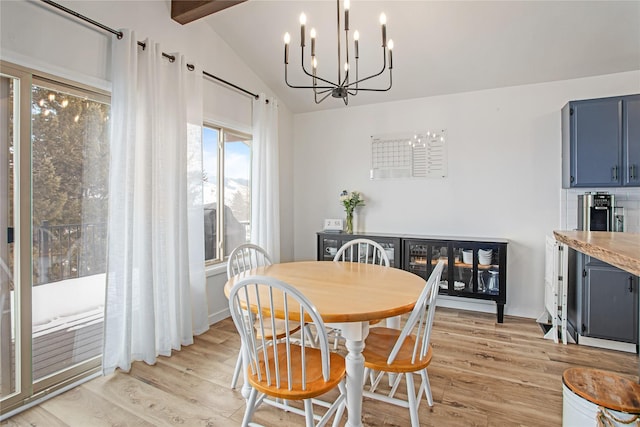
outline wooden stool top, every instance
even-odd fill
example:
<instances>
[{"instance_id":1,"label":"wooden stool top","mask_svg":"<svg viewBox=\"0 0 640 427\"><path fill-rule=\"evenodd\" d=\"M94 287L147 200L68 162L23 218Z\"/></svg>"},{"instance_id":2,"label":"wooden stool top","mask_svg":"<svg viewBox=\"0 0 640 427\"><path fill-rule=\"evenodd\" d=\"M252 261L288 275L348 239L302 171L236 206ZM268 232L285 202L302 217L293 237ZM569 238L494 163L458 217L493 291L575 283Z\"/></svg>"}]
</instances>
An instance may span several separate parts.
<instances>
[{"instance_id":1,"label":"wooden stool top","mask_svg":"<svg viewBox=\"0 0 640 427\"><path fill-rule=\"evenodd\" d=\"M583 398L597 405L610 409L631 414L640 414L640 384L635 383L614 373L600 370L583 368L569 368L564 371L563 376L563 383L573 392Z\"/></svg>"}]
</instances>

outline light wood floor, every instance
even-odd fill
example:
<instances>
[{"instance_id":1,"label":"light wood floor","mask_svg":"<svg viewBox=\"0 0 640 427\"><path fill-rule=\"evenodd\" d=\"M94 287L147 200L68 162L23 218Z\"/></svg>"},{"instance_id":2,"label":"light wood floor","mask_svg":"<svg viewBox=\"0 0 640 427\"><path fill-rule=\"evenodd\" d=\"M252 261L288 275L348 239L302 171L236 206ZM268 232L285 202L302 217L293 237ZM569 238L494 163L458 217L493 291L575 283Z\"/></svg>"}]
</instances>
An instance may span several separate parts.
<instances>
[{"instance_id":1,"label":"light wood floor","mask_svg":"<svg viewBox=\"0 0 640 427\"><path fill-rule=\"evenodd\" d=\"M638 359L636 355L581 346L556 344L542 338L542 331L534 320L505 316L505 324L495 324L495 315L438 308L433 335L434 359L429 372L435 403L432 413L424 401L420 408L421 426L560 426L562 417L562 371L571 366L592 367L614 371L637 382ZM129 374L121 373L93 380L3 422L2 426L224 426L239 425L244 411L244 402L239 391L229 390L229 384L239 346L239 338L231 320L227 319L215 325L205 334L196 338L195 344L173 354L171 358L161 357L154 367L137 361ZM408 410L365 399L362 418L366 426L410 426ZM256 413L254 421L267 425L282 427L304 425L301 417L264 405Z\"/></svg>"}]
</instances>

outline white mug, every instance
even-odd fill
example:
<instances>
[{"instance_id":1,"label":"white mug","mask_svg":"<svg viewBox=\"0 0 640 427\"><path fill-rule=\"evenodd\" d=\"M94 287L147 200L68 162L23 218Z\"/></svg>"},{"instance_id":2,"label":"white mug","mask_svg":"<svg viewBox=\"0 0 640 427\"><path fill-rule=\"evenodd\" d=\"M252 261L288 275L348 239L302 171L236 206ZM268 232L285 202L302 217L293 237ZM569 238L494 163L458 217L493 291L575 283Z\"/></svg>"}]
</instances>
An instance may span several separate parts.
<instances>
[{"instance_id":1,"label":"white mug","mask_svg":"<svg viewBox=\"0 0 640 427\"><path fill-rule=\"evenodd\" d=\"M336 254L337 250L337 248L333 247L326 247L325 250L329 255L334 256Z\"/></svg>"}]
</instances>

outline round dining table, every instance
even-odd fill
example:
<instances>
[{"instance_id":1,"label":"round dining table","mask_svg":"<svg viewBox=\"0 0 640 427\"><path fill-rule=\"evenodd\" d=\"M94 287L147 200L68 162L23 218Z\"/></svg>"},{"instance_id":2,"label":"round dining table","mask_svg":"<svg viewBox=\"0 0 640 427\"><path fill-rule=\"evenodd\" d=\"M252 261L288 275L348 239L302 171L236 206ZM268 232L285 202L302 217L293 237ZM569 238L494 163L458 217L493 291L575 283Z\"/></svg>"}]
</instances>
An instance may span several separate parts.
<instances>
[{"instance_id":1,"label":"round dining table","mask_svg":"<svg viewBox=\"0 0 640 427\"><path fill-rule=\"evenodd\" d=\"M273 277L297 288L315 305L326 326L340 329L348 352L346 357L347 417L346 427L362 427L362 403L364 371L364 358L362 354L365 340L368 334L370 321L398 316L412 310L425 284L424 279L412 273L394 268L361 263L322 261L297 261L253 268L230 278L225 285L224 292L228 296L233 285L238 281L256 275ZM248 390L243 389L243 395L248 395ZM246 380L244 387L249 387Z\"/></svg>"}]
</instances>

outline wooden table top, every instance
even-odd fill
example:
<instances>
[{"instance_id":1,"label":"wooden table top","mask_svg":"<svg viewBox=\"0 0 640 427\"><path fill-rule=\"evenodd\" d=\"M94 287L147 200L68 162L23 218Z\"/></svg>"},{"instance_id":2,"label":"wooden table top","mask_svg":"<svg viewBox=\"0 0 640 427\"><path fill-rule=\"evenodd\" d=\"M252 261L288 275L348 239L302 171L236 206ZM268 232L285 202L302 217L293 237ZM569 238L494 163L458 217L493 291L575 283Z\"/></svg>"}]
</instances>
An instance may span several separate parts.
<instances>
[{"instance_id":1,"label":"wooden table top","mask_svg":"<svg viewBox=\"0 0 640 427\"><path fill-rule=\"evenodd\" d=\"M232 286L239 280L255 275L261 275L273 277L296 287L315 305L326 323L358 322L386 318L406 313L412 310L426 282L423 278L403 270L375 265L345 262L321 261L304 261L277 264L251 269L233 277L225 284L224 291L227 297Z\"/></svg>"},{"instance_id":2,"label":"wooden table top","mask_svg":"<svg viewBox=\"0 0 640 427\"><path fill-rule=\"evenodd\" d=\"M614 232L592 231L554 231L554 235L557 240L580 252L584 253L636 275L640 276L640 233Z\"/></svg>"},{"instance_id":3,"label":"wooden table top","mask_svg":"<svg viewBox=\"0 0 640 427\"><path fill-rule=\"evenodd\" d=\"M595 404L606 408L628 413L633 414L640 414L640 385L611 372L586 368L569 368L564 371L563 376L563 381L566 386L576 394L585 399Z\"/></svg>"}]
</instances>

